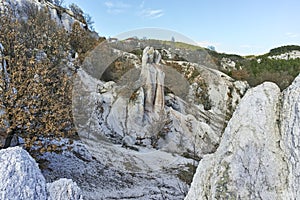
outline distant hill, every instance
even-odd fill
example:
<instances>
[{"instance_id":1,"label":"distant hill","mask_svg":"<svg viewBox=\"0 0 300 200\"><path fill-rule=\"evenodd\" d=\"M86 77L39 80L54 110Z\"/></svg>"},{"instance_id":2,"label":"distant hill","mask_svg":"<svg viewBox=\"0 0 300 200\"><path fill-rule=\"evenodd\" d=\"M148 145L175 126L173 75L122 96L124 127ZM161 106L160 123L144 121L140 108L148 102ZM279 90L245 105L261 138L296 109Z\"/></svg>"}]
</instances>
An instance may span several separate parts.
<instances>
[{"instance_id":1,"label":"distant hill","mask_svg":"<svg viewBox=\"0 0 300 200\"><path fill-rule=\"evenodd\" d=\"M241 55L221 53L205 48L181 42L166 41L150 39L144 40L140 40L136 38L136 39L128 41L120 41L116 42L116 47L122 43L126 45L137 45L131 53L141 57L142 49L147 46L152 46L157 49L166 50L168 51L162 52L163 59L180 61L186 61L203 65L210 68L217 69L237 80L246 80L251 86L255 86L265 81L275 82L282 90L288 86L300 72L300 46L292 45L284 46L272 49L268 53L261 55L241 56Z\"/></svg>"},{"instance_id":2,"label":"distant hill","mask_svg":"<svg viewBox=\"0 0 300 200\"><path fill-rule=\"evenodd\" d=\"M271 56L283 54L287 52L294 51L300 51L300 46L296 45L289 45L285 46L282 46L277 48L271 49L269 53L266 55Z\"/></svg>"},{"instance_id":3,"label":"distant hill","mask_svg":"<svg viewBox=\"0 0 300 200\"><path fill-rule=\"evenodd\" d=\"M251 86L255 86L263 82L268 81L275 82L282 90L289 86L294 79L300 72L300 46L294 45L290 45L288 46L284 46L272 49L267 53L263 55L253 56L244 56L235 55L221 54L214 52L209 51L210 55L215 58L217 64L220 70L226 73L235 79L240 80L246 80Z\"/></svg>"}]
</instances>

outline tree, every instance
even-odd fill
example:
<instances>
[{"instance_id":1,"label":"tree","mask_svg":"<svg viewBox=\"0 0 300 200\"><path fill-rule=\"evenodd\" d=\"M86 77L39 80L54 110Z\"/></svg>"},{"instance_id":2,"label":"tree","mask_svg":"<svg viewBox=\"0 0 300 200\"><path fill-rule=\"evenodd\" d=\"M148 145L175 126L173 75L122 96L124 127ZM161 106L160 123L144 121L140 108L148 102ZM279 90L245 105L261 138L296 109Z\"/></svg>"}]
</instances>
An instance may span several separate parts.
<instances>
[{"instance_id":1,"label":"tree","mask_svg":"<svg viewBox=\"0 0 300 200\"><path fill-rule=\"evenodd\" d=\"M216 51L215 47L211 45L207 47L208 49L212 51Z\"/></svg>"},{"instance_id":2,"label":"tree","mask_svg":"<svg viewBox=\"0 0 300 200\"><path fill-rule=\"evenodd\" d=\"M0 22L1 26L0 39L4 47L0 78L0 93L2 114L0 117L0 127L5 129L7 135L4 146L5 148L9 146L13 136L17 135L22 136L25 140L25 146L29 148L34 144L40 144L40 149L55 150L55 146L49 146L38 141L42 138L59 138L75 134L75 129L73 123L71 104L72 80L62 69L67 63L67 55L70 48L68 34L63 28L59 28L51 18L48 12L42 9L29 16L26 22L18 19L12 13L11 9L6 7L5 11L0 14ZM6 63L6 70L3 64Z\"/></svg>"},{"instance_id":3,"label":"tree","mask_svg":"<svg viewBox=\"0 0 300 200\"><path fill-rule=\"evenodd\" d=\"M55 5L62 7L65 1L66 0L45 0Z\"/></svg>"},{"instance_id":4,"label":"tree","mask_svg":"<svg viewBox=\"0 0 300 200\"><path fill-rule=\"evenodd\" d=\"M82 17L84 14L83 10L77 5L74 3L73 3L69 5L70 10L73 12L75 16L78 16Z\"/></svg>"},{"instance_id":5,"label":"tree","mask_svg":"<svg viewBox=\"0 0 300 200\"><path fill-rule=\"evenodd\" d=\"M93 21L91 16L89 14L85 13L84 16L86 23L87 24L89 29L92 30L94 30L94 26L93 28L94 21Z\"/></svg>"},{"instance_id":6,"label":"tree","mask_svg":"<svg viewBox=\"0 0 300 200\"><path fill-rule=\"evenodd\" d=\"M172 36L171 41L173 43L175 43L175 39L174 36Z\"/></svg>"},{"instance_id":7,"label":"tree","mask_svg":"<svg viewBox=\"0 0 300 200\"><path fill-rule=\"evenodd\" d=\"M64 0L53 0L53 3L58 6L62 6L64 2Z\"/></svg>"}]
</instances>

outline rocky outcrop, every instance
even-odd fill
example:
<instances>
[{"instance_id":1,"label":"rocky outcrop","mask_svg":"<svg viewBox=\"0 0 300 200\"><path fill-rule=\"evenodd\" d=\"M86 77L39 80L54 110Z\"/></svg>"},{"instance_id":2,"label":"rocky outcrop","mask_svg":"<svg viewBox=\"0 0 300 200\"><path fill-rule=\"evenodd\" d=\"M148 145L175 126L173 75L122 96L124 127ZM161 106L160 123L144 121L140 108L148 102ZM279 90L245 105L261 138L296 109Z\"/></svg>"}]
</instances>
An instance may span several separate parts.
<instances>
[{"instance_id":1,"label":"rocky outcrop","mask_svg":"<svg viewBox=\"0 0 300 200\"><path fill-rule=\"evenodd\" d=\"M83 197L82 197L80 188L78 187L76 183L69 179L62 178L52 183L49 183L47 184L48 200L64 200L68 199L73 200L83 200Z\"/></svg>"},{"instance_id":2,"label":"rocky outcrop","mask_svg":"<svg viewBox=\"0 0 300 200\"><path fill-rule=\"evenodd\" d=\"M142 64L141 77L143 83L144 83L143 87L144 95L144 115L151 124L151 122L159 120L160 115L162 115L164 111L164 102L165 104L164 95L164 80L165 76L164 72L160 68L160 64L159 64L161 57L160 53L152 47L146 47L143 52Z\"/></svg>"},{"instance_id":3,"label":"rocky outcrop","mask_svg":"<svg viewBox=\"0 0 300 200\"><path fill-rule=\"evenodd\" d=\"M20 147L14 147L0 151L0 199L21 200L49 199L62 200L78 200L82 199L81 191L76 184L72 180L62 179L52 183L46 184L46 181L34 159L24 150Z\"/></svg>"},{"instance_id":4,"label":"rocky outcrop","mask_svg":"<svg viewBox=\"0 0 300 200\"><path fill-rule=\"evenodd\" d=\"M1 9L4 5L8 5L11 8L15 9L15 11L21 18L26 19L27 18L26 13L26 12L31 11L27 9L34 9L29 6L32 5L36 6L39 9L44 8L48 9L52 19L57 22L58 25L63 27L67 30L70 31L72 30L72 26L74 22L78 22L82 27L87 27L86 23L82 19L78 19L83 16L76 16L73 12L69 10L55 5L46 0L7 0L9 1L4 1L0 2L0 7Z\"/></svg>"},{"instance_id":5,"label":"rocky outcrop","mask_svg":"<svg viewBox=\"0 0 300 200\"><path fill-rule=\"evenodd\" d=\"M300 58L300 51L296 50L292 50L294 51L290 51L279 55L269 56L268 57L269 59L282 60L287 60Z\"/></svg>"},{"instance_id":6,"label":"rocky outcrop","mask_svg":"<svg viewBox=\"0 0 300 200\"><path fill-rule=\"evenodd\" d=\"M34 160L26 151L19 147L15 147L0 151L0 188L0 199L9 199L13 200L28 199L34 200L35 199L47 199L46 186L46 182L38 167L37 163Z\"/></svg>"},{"instance_id":7,"label":"rocky outcrop","mask_svg":"<svg viewBox=\"0 0 300 200\"><path fill-rule=\"evenodd\" d=\"M112 103L110 111L107 116L107 124L109 129L113 130L121 137L128 135L135 137L145 138L153 136L153 127L161 120L164 113L164 72L160 68L159 62L161 57L158 51L157 51L152 48L148 47L144 49L143 54L140 76L138 82L137 90L133 89L129 90L131 94L127 94L123 95L124 91L128 91L124 86L117 89L117 95Z\"/></svg>"},{"instance_id":8,"label":"rocky outcrop","mask_svg":"<svg viewBox=\"0 0 300 200\"><path fill-rule=\"evenodd\" d=\"M220 141L221 136L231 114L249 86L245 82L235 81L221 72L193 63L182 61L160 61L161 57L159 52L150 47L146 47L143 52L141 66L135 61L134 66L139 72L137 79L124 75L127 84L123 85L112 82L103 82L94 78L83 70L79 70L73 93L74 117L79 129L79 134L84 138L99 140L104 140L108 139L114 143L121 144L124 136L130 136L137 145L161 149L170 152L201 158L204 154L214 152ZM165 88L171 90L174 94L165 92ZM91 62L96 58L91 57L87 60ZM187 84L186 88L181 86ZM127 74L133 73L130 70Z\"/></svg>"},{"instance_id":9,"label":"rocky outcrop","mask_svg":"<svg viewBox=\"0 0 300 200\"><path fill-rule=\"evenodd\" d=\"M299 159L298 142L299 129L300 125L299 120L300 76L298 76L292 85L281 94L278 86L272 83L266 83L249 90L243 98L240 103L229 122L223 136L219 147L215 153L210 155L206 155L200 162L193 180L191 188L186 198L187 200L204 199L294 199L300 196L297 188L299 188L299 170L298 163Z\"/></svg>"},{"instance_id":10,"label":"rocky outcrop","mask_svg":"<svg viewBox=\"0 0 300 200\"><path fill-rule=\"evenodd\" d=\"M300 74L294 81L291 86L290 86L283 92L282 103L282 109L280 113L280 129L282 137L280 143L282 147L285 151L286 156L285 160L288 166L287 177L287 183L288 189L289 199L296 199L300 197L300 190L299 192L300 182L299 178L300 174L300 168L299 164L300 160L300 148L299 150L300 142Z\"/></svg>"},{"instance_id":11,"label":"rocky outcrop","mask_svg":"<svg viewBox=\"0 0 300 200\"><path fill-rule=\"evenodd\" d=\"M221 68L222 70L229 71L236 70L236 63L232 60L229 58L223 57L220 62Z\"/></svg>"}]
</instances>

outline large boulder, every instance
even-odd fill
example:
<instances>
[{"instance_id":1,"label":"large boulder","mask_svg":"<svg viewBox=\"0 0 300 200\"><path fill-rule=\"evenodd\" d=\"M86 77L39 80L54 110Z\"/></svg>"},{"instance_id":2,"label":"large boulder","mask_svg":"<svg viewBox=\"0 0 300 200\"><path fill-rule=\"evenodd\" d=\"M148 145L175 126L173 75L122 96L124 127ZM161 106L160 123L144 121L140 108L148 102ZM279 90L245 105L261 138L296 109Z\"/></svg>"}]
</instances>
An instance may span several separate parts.
<instances>
[{"instance_id":1,"label":"large boulder","mask_svg":"<svg viewBox=\"0 0 300 200\"><path fill-rule=\"evenodd\" d=\"M24 150L20 147L15 147L6 149L0 151L0 199L19 200L47 200L45 199L54 200L82 200L81 190L72 180L64 179L60 179L52 183L46 184L46 181L34 159Z\"/></svg>"},{"instance_id":2,"label":"large boulder","mask_svg":"<svg viewBox=\"0 0 300 200\"><path fill-rule=\"evenodd\" d=\"M12 147L14 148L5 149L0 151L0 199L21 200L21 199L28 200L43 199L47 199L46 182L38 167L38 165L35 161L26 151L19 147Z\"/></svg>"},{"instance_id":3,"label":"large boulder","mask_svg":"<svg viewBox=\"0 0 300 200\"><path fill-rule=\"evenodd\" d=\"M83 199L80 188L78 187L76 183L69 179L62 178L52 183L49 183L47 184L48 200L64 200L68 199L73 200L81 200Z\"/></svg>"},{"instance_id":4,"label":"large boulder","mask_svg":"<svg viewBox=\"0 0 300 200\"><path fill-rule=\"evenodd\" d=\"M300 178L299 180L300 172L300 147L299 149L300 143L300 74L294 81L291 86L290 86L283 92L282 105L282 109L280 113L280 127L282 139L280 143L286 154L286 161L288 165L288 179L287 183L289 188L288 192L290 195L290 199L296 199L300 197L300 193L299 189L300 185Z\"/></svg>"},{"instance_id":5,"label":"large boulder","mask_svg":"<svg viewBox=\"0 0 300 200\"><path fill-rule=\"evenodd\" d=\"M240 104L234 113L224 133L219 147L215 153L204 157L200 162L193 180L192 185L188 194L185 200L206 199L296 199L300 196L299 190L300 184L299 178L300 172L299 162L300 158L299 143L300 133L300 74L292 84L282 94L276 85L272 83L266 83L249 90L243 98Z\"/></svg>"},{"instance_id":6,"label":"large boulder","mask_svg":"<svg viewBox=\"0 0 300 200\"><path fill-rule=\"evenodd\" d=\"M279 110L278 106L280 94L280 89L274 83L265 83L248 91L237 108L228 124L219 147L215 153L204 157L199 164L190 190L185 200L209 199L286 199L287 193L283 192L287 189L286 181L287 171L287 166L284 160L284 153L279 144L280 138L278 123L279 118L278 114Z\"/></svg>"}]
</instances>

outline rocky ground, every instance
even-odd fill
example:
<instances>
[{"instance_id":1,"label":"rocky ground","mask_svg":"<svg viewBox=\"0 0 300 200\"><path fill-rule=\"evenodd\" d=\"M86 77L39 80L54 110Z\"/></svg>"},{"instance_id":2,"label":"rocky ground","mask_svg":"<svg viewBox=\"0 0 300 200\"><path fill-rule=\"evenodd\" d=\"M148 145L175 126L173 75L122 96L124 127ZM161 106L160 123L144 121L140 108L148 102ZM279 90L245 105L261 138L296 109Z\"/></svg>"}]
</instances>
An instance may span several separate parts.
<instances>
[{"instance_id":1,"label":"rocky ground","mask_svg":"<svg viewBox=\"0 0 300 200\"><path fill-rule=\"evenodd\" d=\"M187 193L189 185L184 181L184 174L192 176L189 172L190 167L193 163L192 159L187 159L160 151L144 149L139 152L132 150L125 149L119 145L114 145L107 143L94 143L94 147L89 146L89 152L82 142L76 142L72 145L73 151L65 151L61 154L51 153L46 153L41 159L45 163L42 172L48 182L52 182L62 177L74 180L82 190L83 196L87 199L179 199L183 199Z\"/></svg>"}]
</instances>

